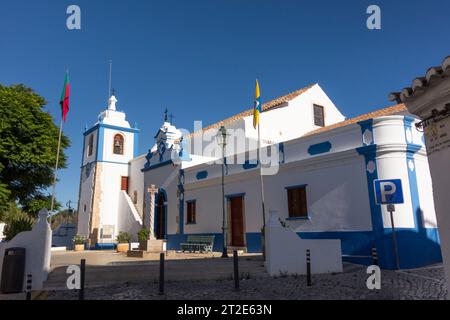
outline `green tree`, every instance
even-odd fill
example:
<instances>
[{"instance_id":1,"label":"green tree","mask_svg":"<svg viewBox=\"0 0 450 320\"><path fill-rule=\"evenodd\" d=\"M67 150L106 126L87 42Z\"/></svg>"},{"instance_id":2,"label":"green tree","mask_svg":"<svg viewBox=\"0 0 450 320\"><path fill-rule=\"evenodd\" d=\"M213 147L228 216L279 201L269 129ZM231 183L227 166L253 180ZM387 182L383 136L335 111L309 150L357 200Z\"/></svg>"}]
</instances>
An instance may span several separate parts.
<instances>
[{"instance_id":1,"label":"green tree","mask_svg":"<svg viewBox=\"0 0 450 320\"><path fill-rule=\"evenodd\" d=\"M54 124L52 116L44 110L46 103L45 99L37 94L31 89L23 85L0 86L0 218L10 207L11 203L19 205L24 211L33 216L37 215L38 211L44 207L50 208L51 196L48 191L53 182L53 174L56 157L56 151L58 140L59 128ZM70 144L69 139L63 134L61 142L61 148L59 168L65 168L67 164L67 158L64 151Z\"/></svg>"}]
</instances>

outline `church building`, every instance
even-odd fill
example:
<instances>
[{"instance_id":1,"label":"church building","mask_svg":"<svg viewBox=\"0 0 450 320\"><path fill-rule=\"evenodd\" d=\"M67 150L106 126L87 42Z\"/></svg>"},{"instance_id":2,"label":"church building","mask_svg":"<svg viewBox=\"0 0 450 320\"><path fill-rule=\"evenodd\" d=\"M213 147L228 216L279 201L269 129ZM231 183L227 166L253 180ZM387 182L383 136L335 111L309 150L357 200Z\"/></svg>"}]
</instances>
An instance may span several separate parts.
<instances>
[{"instance_id":1,"label":"church building","mask_svg":"<svg viewBox=\"0 0 450 320\"><path fill-rule=\"evenodd\" d=\"M397 239L400 264L402 268L419 267L442 261L433 201L431 181L422 132L415 127L416 120L401 103L347 120L317 83L264 103L260 117L261 156L258 161L258 132L253 127L252 110L247 110L217 123L190 133L175 127L167 117L149 144L149 151L138 155L139 128L129 126L125 113L117 110L115 96L110 97L107 110L102 111L93 127L85 131L80 181L78 234L89 237L92 248L113 247L119 231L129 232L136 240L136 233L142 228L149 229L151 239L160 240L168 250L178 250L188 235L215 235L214 251L222 251L223 239L223 201L225 197L225 236L227 248L255 252L261 252L261 231L263 223L261 180L264 186L265 220L276 214L279 221L305 239L340 239L344 260L371 265L371 249L377 248L381 268L395 267L390 216L385 205L376 204L374 182L379 179L401 179L404 203L397 205L393 216ZM227 130L227 143L224 149L217 138L222 126ZM224 197L222 191L222 152L225 152L224 171Z\"/></svg>"}]
</instances>

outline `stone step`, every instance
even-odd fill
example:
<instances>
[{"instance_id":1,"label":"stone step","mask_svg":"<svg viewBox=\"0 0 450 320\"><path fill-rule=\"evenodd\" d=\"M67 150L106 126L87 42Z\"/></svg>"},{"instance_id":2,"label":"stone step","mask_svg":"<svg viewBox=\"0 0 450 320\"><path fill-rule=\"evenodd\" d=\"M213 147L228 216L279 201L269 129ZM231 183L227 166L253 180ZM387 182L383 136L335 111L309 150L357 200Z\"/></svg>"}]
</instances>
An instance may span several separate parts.
<instances>
[{"instance_id":1,"label":"stone step","mask_svg":"<svg viewBox=\"0 0 450 320\"><path fill-rule=\"evenodd\" d=\"M147 251L148 252L160 252L164 251L164 247L166 242L165 240L150 240L148 244Z\"/></svg>"}]
</instances>

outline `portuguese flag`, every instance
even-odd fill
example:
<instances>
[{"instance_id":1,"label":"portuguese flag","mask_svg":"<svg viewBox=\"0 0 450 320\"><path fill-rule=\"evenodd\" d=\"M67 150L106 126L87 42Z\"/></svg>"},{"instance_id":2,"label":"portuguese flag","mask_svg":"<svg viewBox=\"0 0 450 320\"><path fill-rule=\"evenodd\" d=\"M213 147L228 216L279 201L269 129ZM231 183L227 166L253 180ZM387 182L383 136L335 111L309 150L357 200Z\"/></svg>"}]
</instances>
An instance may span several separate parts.
<instances>
[{"instance_id":1,"label":"portuguese flag","mask_svg":"<svg viewBox=\"0 0 450 320\"><path fill-rule=\"evenodd\" d=\"M69 104L70 90L70 86L68 72L66 72L64 83L64 86L61 95L60 102L62 114L62 119L63 117L64 122L66 122L66 117L69 110Z\"/></svg>"}]
</instances>

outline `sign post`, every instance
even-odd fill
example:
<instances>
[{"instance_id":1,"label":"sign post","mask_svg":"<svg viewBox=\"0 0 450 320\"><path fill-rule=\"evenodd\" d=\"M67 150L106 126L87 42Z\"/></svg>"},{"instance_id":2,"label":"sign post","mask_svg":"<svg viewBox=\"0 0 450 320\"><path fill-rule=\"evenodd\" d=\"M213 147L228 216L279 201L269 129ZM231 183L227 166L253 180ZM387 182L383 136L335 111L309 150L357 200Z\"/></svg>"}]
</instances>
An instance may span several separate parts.
<instances>
[{"instance_id":1,"label":"sign post","mask_svg":"<svg viewBox=\"0 0 450 320\"><path fill-rule=\"evenodd\" d=\"M390 215L391 226L392 230L392 236L394 256L397 270L401 269L400 268L400 262L394 221L393 214L395 211L395 204L400 204L404 203L402 188L402 184L400 179L393 179L389 180L375 180L374 183L376 202L377 204L381 205L385 204Z\"/></svg>"},{"instance_id":2,"label":"sign post","mask_svg":"<svg viewBox=\"0 0 450 320\"><path fill-rule=\"evenodd\" d=\"M399 258L397 241L396 236L394 221L393 216L393 212L395 212L395 205L393 204L388 204L387 206L387 210L390 214L391 225L392 231L392 236L393 246L396 264L396 269L398 270L400 269L400 265Z\"/></svg>"}]
</instances>

